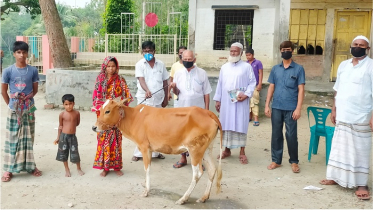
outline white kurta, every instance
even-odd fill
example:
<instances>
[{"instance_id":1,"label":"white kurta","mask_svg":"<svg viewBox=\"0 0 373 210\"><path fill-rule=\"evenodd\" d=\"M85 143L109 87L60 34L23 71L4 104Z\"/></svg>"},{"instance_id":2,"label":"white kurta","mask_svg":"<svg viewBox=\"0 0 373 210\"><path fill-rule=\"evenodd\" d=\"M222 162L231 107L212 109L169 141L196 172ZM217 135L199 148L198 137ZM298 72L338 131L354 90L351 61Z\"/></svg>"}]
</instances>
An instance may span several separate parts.
<instances>
[{"instance_id":1,"label":"white kurta","mask_svg":"<svg viewBox=\"0 0 373 210\"><path fill-rule=\"evenodd\" d=\"M358 65L353 66L352 59L346 60L341 63L338 69L336 82L334 86L334 90L338 92L335 99L337 115L336 114L337 121L341 121L347 123L364 123L369 122L373 108L373 60L367 56L366 58L360 61Z\"/></svg>"},{"instance_id":2,"label":"white kurta","mask_svg":"<svg viewBox=\"0 0 373 210\"><path fill-rule=\"evenodd\" d=\"M184 68L176 72L174 76L174 81L176 85L180 92L178 96L178 107L185 107L196 106L200 107L204 109L205 107L204 95L210 94L212 90L206 72L202 68L195 67L188 72L186 68Z\"/></svg>"},{"instance_id":3,"label":"white kurta","mask_svg":"<svg viewBox=\"0 0 373 210\"><path fill-rule=\"evenodd\" d=\"M328 163L326 176L328 180L333 180L343 187L353 188L359 186L366 186L369 178L369 174L372 138L369 122L373 107L373 60L367 57L360 61L358 65L353 66L352 59L347 60L342 62L338 68L337 79L334 89L337 93L336 100L336 115L337 123L333 137L331 150Z\"/></svg>"},{"instance_id":4,"label":"white kurta","mask_svg":"<svg viewBox=\"0 0 373 210\"><path fill-rule=\"evenodd\" d=\"M136 63L135 70L135 78L144 77L148 89L153 93L159 90L163 87L163 81L168 79L169 75L163 62L159 60L155 59L155 63L152 69L144 58ZM156 106L162 104L165 96L164 90L161 90L145 101L143 104L151 106ZM142 88L140 84L139 80L137 80L137 87L138 89L136 95L137 100L141 102L145 99L145 92Z\"/></svg>"},{"instance_id":5,"label":"white kurta","mask_svg":"<svg viewBox=\"0 0 373 210\"><path fill-rule=\"evenodd\" d=\"M242 61L235 63L227 63L222 66L220 73L215 95L213 99L215 101L221 101L220 114L220 120L224 131L233 131L247 134L249 122L250 100L256 85L256 79L252 69L251 65ZM247 90L243 93L249 97L241 102L232 103L228 91L238 88L244 88Z\"/></svg>"}]
</instances>

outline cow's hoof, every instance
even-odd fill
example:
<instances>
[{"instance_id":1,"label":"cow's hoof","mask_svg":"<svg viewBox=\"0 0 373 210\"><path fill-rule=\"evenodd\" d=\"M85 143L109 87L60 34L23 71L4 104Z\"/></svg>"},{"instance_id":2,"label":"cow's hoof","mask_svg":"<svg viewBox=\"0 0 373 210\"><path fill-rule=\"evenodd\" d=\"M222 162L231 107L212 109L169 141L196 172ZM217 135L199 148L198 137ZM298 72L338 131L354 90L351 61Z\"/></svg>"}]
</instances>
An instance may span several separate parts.
<instances>
[{"instance_id":1,"label":"cow's hoof","mask_svg":"<svg viewBox=\"0 0 373 210\"><path fill-rule=\"evenodd\" d=\"M204 202L208 199L199 199L195 202L200 203L206 203Z\"/></svg>"},{"instance_id":2,"label":"cow's hoof","mask_svg":"<svg viewBox=\"0 0 373 210\"><path fill-rule=\"evenodd\" d=\"M180 199L179 200L175 202L175 204L180 205L184 204L186 202L184 200Z\"/></svg>"}]
</instances>

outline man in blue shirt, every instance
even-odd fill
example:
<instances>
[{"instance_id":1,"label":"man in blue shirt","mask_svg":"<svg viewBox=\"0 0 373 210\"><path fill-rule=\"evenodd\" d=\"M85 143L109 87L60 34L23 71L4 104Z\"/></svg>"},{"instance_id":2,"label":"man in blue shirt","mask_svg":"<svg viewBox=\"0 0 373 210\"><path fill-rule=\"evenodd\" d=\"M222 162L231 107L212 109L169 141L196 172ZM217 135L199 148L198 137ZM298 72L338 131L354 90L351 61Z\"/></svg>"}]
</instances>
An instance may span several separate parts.
<instances>
[{"instance_id":1,"label":"man in blue shirt","mask_svg":"<svg viewBox=\"0 0 373 210\"><path fill-rule=\"evenodd\" d=\"M283 151L283 144L284 140L283 135L283 125L285 122L286 130L285 136L286 136L288 151L290 157L289 162L294 173L299 173L300 171L298 164L298 152L297 129L297 121L301 115L301 111L304 95L305 75L304 68L298 64L297 64L291 59L294 48L292 42L288 41L283 41L280 46L281 55L283 59L281 64L274 66L271 71L268 81L270 84L268 91L265 109L265 113L267 117L271 117L272 125L271 151L272 157L272 163L266 168L271 170L281 166ZM270 102L273 95L272 112L270 108Z\"/></svg>"}]
</instances>

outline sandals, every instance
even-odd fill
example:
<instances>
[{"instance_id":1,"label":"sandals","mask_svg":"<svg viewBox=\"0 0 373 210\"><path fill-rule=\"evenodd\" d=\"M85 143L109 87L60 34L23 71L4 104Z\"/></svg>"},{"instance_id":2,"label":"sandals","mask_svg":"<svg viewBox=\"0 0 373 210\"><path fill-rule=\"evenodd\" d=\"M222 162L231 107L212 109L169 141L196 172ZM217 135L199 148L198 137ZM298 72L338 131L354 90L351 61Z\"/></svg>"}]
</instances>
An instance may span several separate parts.
<instances>
[{"instance_id":1,"label":"sandals","mask_svg":"<svg viewBox=\"0 0 373 210\"><path fill-rule=\"evenodd\" d=\"M142 158L143 157L138 157L134 156L131 158L133 159L131 160L136 162Z\"/></svg>"},{"instance_id":2,"label":"sandals","mask_svg":"<svg viewBox=\"0 0 373 210\"><path fill-rule=\"evenodd\" d=\"M5 172L2 177L1 180L3 182L7 182L11 181L13 174L9 172Z\"/></svg>"},{"instance_id":3,"label":"sandals","mask_svg":"<svg viewBox=\"0 0 373 210\"><path fill-rule=\"evenodd\" d=\"M178 162L174 164L173 167L174 168L180 168L187 165L187 163L176 161Z\"/></svg>"},{"instance_id":4,"label":"sandals","mask_svg":"<svg viewBox=\"0 0 373 210\"><path fill-rule=\"evenodd\" d=\"M337 184L334 180L330 180L324 179L325 180L321 180L319 183L322 185L337 185Z\"/></svg>"},{"instance_id":5,"label":"sandals","mask_svg":"<svg viewBox=\"0 0 373 210\"><path fill-rule=\"evenodd\" d=\"M299 164L293 163L292 162L291 166L293 173L299 173L300 171L300 169L298 165Z\"/></svg>"},{"instance_id":6,"label":"sandals","mask_svg":"<svg viewBox=\"0 0 373 210\"><path fill-rule=\"evenodd\" d=\"M260 125L259 121L254 121L253 126L259 126Z\"/></svg>"},{"instance_id":7,"label":"sandals","mask_svg":"<svg viewBox=\"0 0 373 210\"><path fill-rule=\"evenodd\" d=\"M241 164L248 164L248 160L246 156L247 155L239 155L239 160Z\"/></svg>"},{"instance_id":8,"label":"sandals","mask_svg":"<svg viewBox=\"0 0 373 210\"><path fill-rule=\"evenodd\" d=\"M222 155L221 159L225 159L227 157L231 156L231 152L228 153L228 152L223 151L221 155ZM217 158L218 160L220 157L220 155L218 155Z\"/></svg>"},{"instance_id":9,"label":"sandals","mask_svg":"<svg viewBox=\"0 0 373 210\"><path fill-rule=\"evenodd\" d=\"M271 164L267 166L267 169L270 170L277 169L275 168L281 167L281 165L274 162L271 163Z\"/></svg>"},{"instance_id":10,"label":"sandals","mask_svg":"<svg viewBox=\"0 0 373 210\"><path fill-rule=\"evenodd\" d=\"M355 194L358 198L358 199L363 200L369 200L370 198L369 190L367 186L366 185L366 189L364 190L357 190L356 189Z\"/></svg>"}]
</instances>

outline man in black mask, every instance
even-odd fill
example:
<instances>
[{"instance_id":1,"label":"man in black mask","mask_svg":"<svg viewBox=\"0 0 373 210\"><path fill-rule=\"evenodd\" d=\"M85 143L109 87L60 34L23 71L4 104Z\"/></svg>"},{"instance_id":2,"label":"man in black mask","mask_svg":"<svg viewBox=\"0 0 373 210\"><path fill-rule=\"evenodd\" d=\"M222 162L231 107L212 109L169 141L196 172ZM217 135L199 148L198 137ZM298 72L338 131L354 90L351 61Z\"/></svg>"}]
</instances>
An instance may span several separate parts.
<instances>
[{"instance_id":1,"label":"man in black mask","mask_svg":"<svg viewBox=\"0 0 373 210\"><path fill-rule=\"evenodd\" d=\"M292 42L288 41L281 42L280 49L282 58L282 62L272 68L268 81L270 85L268 89L265 111L266 116L271 117L272 125L271 151L272 157L272 162L266 169L272 170L281 166L283 153L283 144L284 140L283 135L283 124L285 123L286 127L286 131L285 135L288 147L288 152L290 157L289 162L294 173L299 173L300 171L298 164L298 152L297 129L297 121L301 115L301 109L304 96L305 74L303 67L301 65L297 64L291 59L294 48ZM271 110L270 107L270 103L272 99L273 95L273 100Z\"/></svg>"},{"instance_id":2,"label":"man in black mask","mask_svg":"<svg viewBox=\"0 0 373 210\"><path fill-rule=\"evenodd\" d=\"M190 50L185 50L182 54L182 61L184 68L176 72L174 76L173 82L171 82L170 86L173 90L174 94L178 95L178 107L187 107L196 106L205 109L209 110L209 95L212 90L208 78L206 71L194 65L196 60L194 52ZM178 162L173 165L174 168L181 168L187 164L187 158L186 160L187 153L182 153L182 157Z\"/></svg>"},{"instance_id":3,"label":"man in black mask","mask_svg":"<svg viewBox=\"0 0 373 210\"><path fill-rule=\"evenodd\" d=\"M319 182L324 185L338 185L348 188L357 188L355 194L359 199L366 200L370 199L368 184L370 168L373 122L373 60L367 56L370 48L368 39L364 36L359 35L353 40L350 49L353 58L341 62L338 68L336 83L333 88L335 91L335 101L332 109L331 118L332 123L336 125L331 147L329 159L327 167L326 179Z\"/></svg>"}]
</instances>

